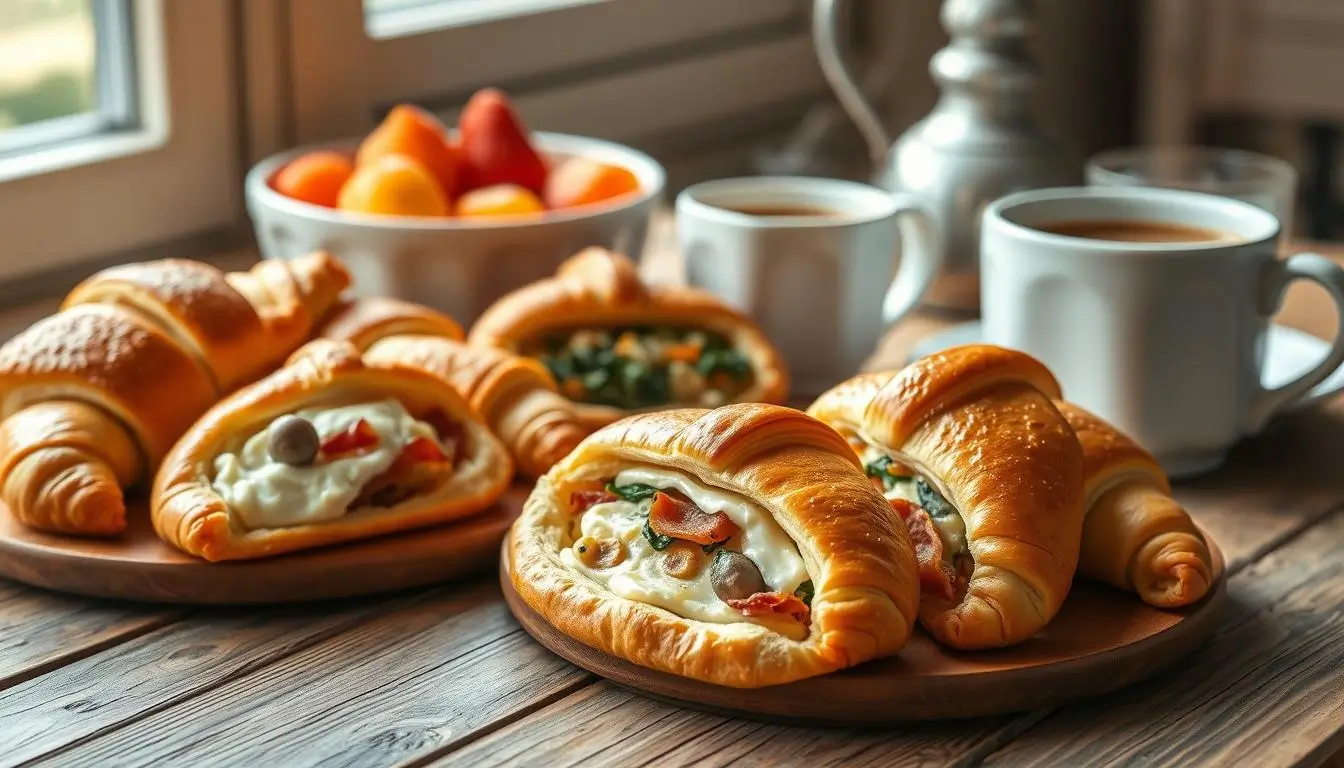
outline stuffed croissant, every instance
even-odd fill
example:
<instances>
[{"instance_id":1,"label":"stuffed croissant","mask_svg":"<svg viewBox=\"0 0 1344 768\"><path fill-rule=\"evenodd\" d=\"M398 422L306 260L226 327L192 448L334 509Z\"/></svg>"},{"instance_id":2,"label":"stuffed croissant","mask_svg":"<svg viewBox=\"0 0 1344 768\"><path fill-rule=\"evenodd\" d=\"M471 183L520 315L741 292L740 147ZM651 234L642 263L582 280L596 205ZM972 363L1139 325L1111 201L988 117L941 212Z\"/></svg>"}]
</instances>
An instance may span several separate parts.
<instances>
[{"instance_id":1,"label":"stuffed croissant","mask_svg":"<svg viewBox=\"0 0 1344 768\"><path fill-rule=\"evenodd\" d=\"M711 410L681 409L630 417L596 432L540 480L513 527L508 545L512 585L527 604L560 630L594 648L644 666L720 685L745 688L785 683L899 652L909 636L920 599L915 562L908 535L860 471L857 459L839 435L801 412L763 404L740 404Z\"/></svg>"},{"instance_id":2,"label":"stuffed croissant","mask_svg":"<svg viewBox=\"0 0 1344 768\"><path fill-rule=\"evenodd\" d=\"M0 494L9 510L24 524L45 530L91 535L113 535L127 524L123 489L149 480L172 444L219 396L272 370L305 341L351 280L341 263L321 251L290 261L265 261L248 272L226 274L198 261L170 260L125 265L103 271L73 289L60 312L42 320L0 347Z\"/></svg>"},{"instance_id":3,"label":"stuffed croissant","mask_svg":"<svg viewBox=\"0 0 1344 768\"><path fill-rule=\"evenodd\" d=\"M841 433L861 456L868 476L883 490L897 516L905 521L918 556L922 591L920 621L941 642L959 649L991 648L1022 642L1044 627L1065 601L1077 563L1083 516L1082 454L1076 437L1052 401L1060 392L1051 373L1033 357L993 346L971 345L936 353L899 371L859 375L822 395L807 411Z\"/></svg>"},{"instance_id":4,"label":"stuffed croissant","mask_svg":"<svg viewBox=\"0 0 1344 768\"><path fill-rule=\"evenodd\" d=\"M461 341L461 328L446 316L422 306L387 298L358 299L337 312L319 333L326 338L349 341L365 352L365 360L377 364L389 363L415 367L444 379L466 398L511 451L520 472L533 478L542 474L578 444L591 430L576 411L576 406L557 392L555 380L539 362L489 347L471 347Z\"/></svg>"},{"instance_id":5,"label":"stuffed croissant","mask_svg":"<svg viewBox=\"0 0 1344 768\"><path fill-rule=\"evenodd\" d=\"M1102 419L1075 405L1058 401L1057 405L1074 429L1084 454L1086 511L1078 573L1136 593L1145 602L1156 607L1173 608L1195 603L1206 594L1213 580L1211 555L1201 533L1184 509L1171 497L1170 483L1153 456Z\"/></svg>"},{"instance_id":6,"label":"stuffed croissant","mask_svg":"<svg viewBox=\"0 0 1344 768\"><path fill-rule=\"evenodd\" d=\"M577 403L579 413L594 429L631 413L680 406L712 407L732 402L781 402L787 395L787 378L781 357L754 323L709 293L684 287L654 287L643 284L629 259L601 248L588 248L565 262L556 276L512 292L491 306L471 329L469 340L473 346L492 346L542 361L558 381L562 393Z\"/></svg>"},{"instance_id":7,"label":"stuffed croissant","mask_svg":"<svg viewBox=\"0 0 1344 768\"><path fill-rule=\"evenodd\" d=\"M300 349L282 369L228 397L209 410L172 449L158 474L151 497L152 524L162 539L184 551L212 561L254 558L359 539L450 521L486 510L503 493L513 473L507 452L454 389L438 378L406 367L366 365L352 345L319 339Z\"/></svg>"}]
</instances>

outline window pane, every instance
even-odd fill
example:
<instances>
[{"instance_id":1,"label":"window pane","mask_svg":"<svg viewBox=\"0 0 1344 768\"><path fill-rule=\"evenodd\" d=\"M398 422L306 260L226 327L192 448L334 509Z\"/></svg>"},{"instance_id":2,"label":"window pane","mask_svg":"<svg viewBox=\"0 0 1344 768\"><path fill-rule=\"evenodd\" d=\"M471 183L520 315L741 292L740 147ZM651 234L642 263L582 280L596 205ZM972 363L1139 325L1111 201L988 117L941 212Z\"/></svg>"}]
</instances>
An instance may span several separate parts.
<instances>
[{"instance_id":1,"label":"window pane","mask_svg":"<svg viewBox=\"0 0 1344 768\"><path fill-rule=\"evenodd\" d=\"M53 119L94 112L96 103L96 39L91 0L4 0L0 5L0 135L13 128Z\"/></svg>"}]
</instances>

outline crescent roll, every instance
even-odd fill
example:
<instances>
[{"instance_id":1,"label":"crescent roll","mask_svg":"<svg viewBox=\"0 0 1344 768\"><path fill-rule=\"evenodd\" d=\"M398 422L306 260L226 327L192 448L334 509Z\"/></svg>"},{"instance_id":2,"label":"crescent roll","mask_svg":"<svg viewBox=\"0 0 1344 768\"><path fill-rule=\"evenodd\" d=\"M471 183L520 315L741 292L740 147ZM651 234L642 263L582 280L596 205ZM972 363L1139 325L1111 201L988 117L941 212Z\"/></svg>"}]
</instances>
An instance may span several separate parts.
<instances>
[{"instance_id":1,"label":"crescent roll","mask_svg":"<svg viewBox=\"0 0 1344 768\"><path fill-rule=\"evenodd\" d=\"M563 263L557 275L509 293L490 307L470 330L470 344L500 348L542 361L558 381L562 393L577 403L581 417L594 429L631 413L685 406L713 407L731 402L782 402L787 394L788 381L782 358L755 324L710 293L685 287L645 286L628 258L601 248L587 248Z\"/></svg>"},{"instance_id":2,"label":"crescent roll","mask_svg":"<svg viewBox=\"0 0 1344 768\"><path fill-rule=\"evenodd\" d=\"M61 312L38 322L0 348L0 496L17 519L32 527L67 533L112 536L125 528L123 489L148 480L174 442L220 395L271 370L304 341L350 280L343 266L324 252L285 262L266 262L245 273L226 274L196 261L168 260L114 267L88 279L68 295ZM235 289L235 284L249 286L249 293Z\"/></svg>"},{"instance_id":3,"label":"crescent roll","mask_svg":"<svg viewBox=\"0 0 1344 768\"><path fill-rule=\"evenodd\" d=\"M1144 602L1159 608L1175 608L1196 602L1206 594L1213 580L1211 558L1205 539L1184 509L1172 497L1169 481L1152 455L1100 418L1075 405L1058 401L1057 405L1074 430L1083 449L1086 507L1078 574L1137 593Z\"/></svg>"},{"instance_id":4,"label":"crescent roll","mask_svg":"<svg viewBox=\"0 0 1344 768\"><path fill-rule=\"evenodd\" d=\"M737 404L712 410L682 409L633 416L597 431L539 481L512 529L507 549L513 586L526 603L564 633L596 649L646 667L725 686L748 688L779 684L832 671L898 652L910 636L919 600L915 557L905 530L860 471L856 457L838 434L798 411L764 404Z\"/></svg>"},{"instance_id":5,"label":"crescent roll","mask_svg":"<svg viewBox=\"0 0 1344 768\"><path fill-rule=\"evenodd\" d=\"M163 540L185 552L213 561L263 557L442 523L485 511L503 493L513 473L506 450L452 388L439 379L409 367L367 365L349 344L318 340L299 350L284 367L213 406L171 450L156 478L151 498L153 527Z\"/></svg>"},{"instance_id":6,"label":"crescent roll","mask_svg":"<svg viewBox=\"0 0 1344 768\"><path fill-rule=\"evenodd\" d=\"M532 478L541 475L576 446L591 431L572 402L560 395L551 374L538 361L487 347L471 347L461 341L461 328L450 318L425 307L401 301L381 298L356 300L334 315L319 333L326 338L350 341L365 352L365 359L376 364L396 364L414 367L444 379L466 399L508 447L520 472Z\"/></svg>"},{"instance_id":7,"label":"crescent roll","mask_svg":"<svg viewBox=\"0 0 1344 768\"><path fill-rule=\"evenodd\" d=\"M986 345L970 345L939 352L901 370L860 375L823 394L807 411L842 434L862 458L866 472L887 497L892 511L906 522L919 559L922 593L920 621L941 643L960 649L983 649L1025 641L1048 623L1066 598L1077 563L1083 518L1083 457L1077 438L1052 401L1060 396L1056 380L1040 362L1021 353Z\"/></svg>"}]
</instances>

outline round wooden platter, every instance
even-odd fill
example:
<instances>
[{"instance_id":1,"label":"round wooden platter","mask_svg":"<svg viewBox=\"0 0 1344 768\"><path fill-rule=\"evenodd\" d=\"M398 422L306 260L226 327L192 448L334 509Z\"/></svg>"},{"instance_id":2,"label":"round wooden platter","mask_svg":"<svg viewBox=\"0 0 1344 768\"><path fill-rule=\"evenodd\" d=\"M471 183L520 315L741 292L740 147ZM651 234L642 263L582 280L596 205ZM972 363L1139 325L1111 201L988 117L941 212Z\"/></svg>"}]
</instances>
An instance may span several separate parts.
<instances>
[{"instance_id":1,"label":"round wooden platter","mask_svg":"<svg viewBox=\"0 0 1344 768\"><path fill-rule=\"evenodd\" d=\"M887 726L911 721L986 716L1034 709L1111 691L1159 673L1194 650L1214 631L1226 594L1223 556L1210 539L1216 582L1202 602L1184 609L1168 611L1151 608L1131 595L1104 585L1078 580L1061 610L1047 628L1022 645L993 651L957 652L939 645L920 628L898 656L793 683L756 689L737 689L709 684L641 667L590 647L560 632L520 598L512 585L507 554L500 559L501 584L507 604L524 629L543 646L572 663L606 679L661 700L715 713L801 725L855 727Z\"/></svg>"},{"instance_id":2,"label":"round wooden platter","mask_svg":"<svg viewBox=\"0 0 1344 768\"><path fill-rule=\"evenodd\" d=\"M207 604L258 604L296 602L366 595L434 583L489 570L509 526L520 511L529 489L515 485L488 511L454 523L325 548L254 560L213 563L184 554L161 541L153 532L143 503L134 505L128 515L131 521L125 534L111 539L78 538L45 533L22 526L0 503L0 576L48 589L91 596L160 603Z\"/></svg>"}]
</instances>

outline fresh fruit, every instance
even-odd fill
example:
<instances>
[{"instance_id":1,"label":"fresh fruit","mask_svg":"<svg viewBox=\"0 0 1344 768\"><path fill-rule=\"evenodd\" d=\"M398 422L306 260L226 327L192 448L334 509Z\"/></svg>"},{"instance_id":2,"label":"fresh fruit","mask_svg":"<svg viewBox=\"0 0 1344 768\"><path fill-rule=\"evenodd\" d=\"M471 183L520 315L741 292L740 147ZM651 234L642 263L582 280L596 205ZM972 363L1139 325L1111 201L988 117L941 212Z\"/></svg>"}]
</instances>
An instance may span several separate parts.
<instances>
[{"instance_id":1,"label":"fresh fruit","mask_svg":"<svg viewBox=\"0 0 1344 768\"><path fill-rule=\"evenodd\" d=\"M537 196L527 189L513 184L502 184L476 189L466 193L457 201L455 212L459 217L513 216L539 213L545 211L545 206Z\"/></svg>"},{"instance_id":2,"label":"fresh fruit","mask_svg":"<svg viewBox=\"0 0 1344 768\"><path fill-rule=\"evenodd\" d=\"M356 156L356 165L361 166L390 155L401 155L412 158L429 170L440 186L445 198L451 199L458 190L458 159L456 150L450 145L445 128L437 118L417 107L409 105L398 105L391 110L381 124L363 140Z\"/></svg>"},{"instance_id":3,"label":"fresh fruit","mask_svg":"<svg viewBox=\"0 0 1344 768\"><path fill-rule=\"evenodd\" d=\"M466 105L459 121L461 154L464 176L464 190L503 184L516 184L540 196L545 190L547 167L545 161L530 145L528 132L505 95L497 89L482 89L472 96Z\"/></svg>"},{"instance_id":4,"label":"fresh fruit","mask_svg":"<svg viewBox=\"0 0 1344 768\"><path fill-rule=\"evenodd\" d=\"M638 190L640 185L634 174L627 168L603 164L586 158L576 157L564 161L552 169L547 180L544 199L549 208L566 208L602 202Z\"/></svg>"},{"instance_id":5,"label":"fresh fruit","mask_svg":"<svg viewBox=\"0 0 1344 768\"><path fill-rule=\"evenodd\" d=\"M348 158L334 151L315 151L303 155L290 162L275 177L273 185L278 192L289 197L313 204L328 207L335 207L342 187L352 174L354 167Z\"/></svg>"},{"instance_id":6,"label":"fresh fruit","mask_svg":"<svg viewBox=\"0 0 1344 768\"><path fill-rule=\"evenodd\" d=\"M399 155L387 155L367 163L361 163L341 190L338 203L339 209L376 214L422 216L446 216L449 212L448 200L438 182L428 169L414 159Z\"/></svg>"}]
</instances>

